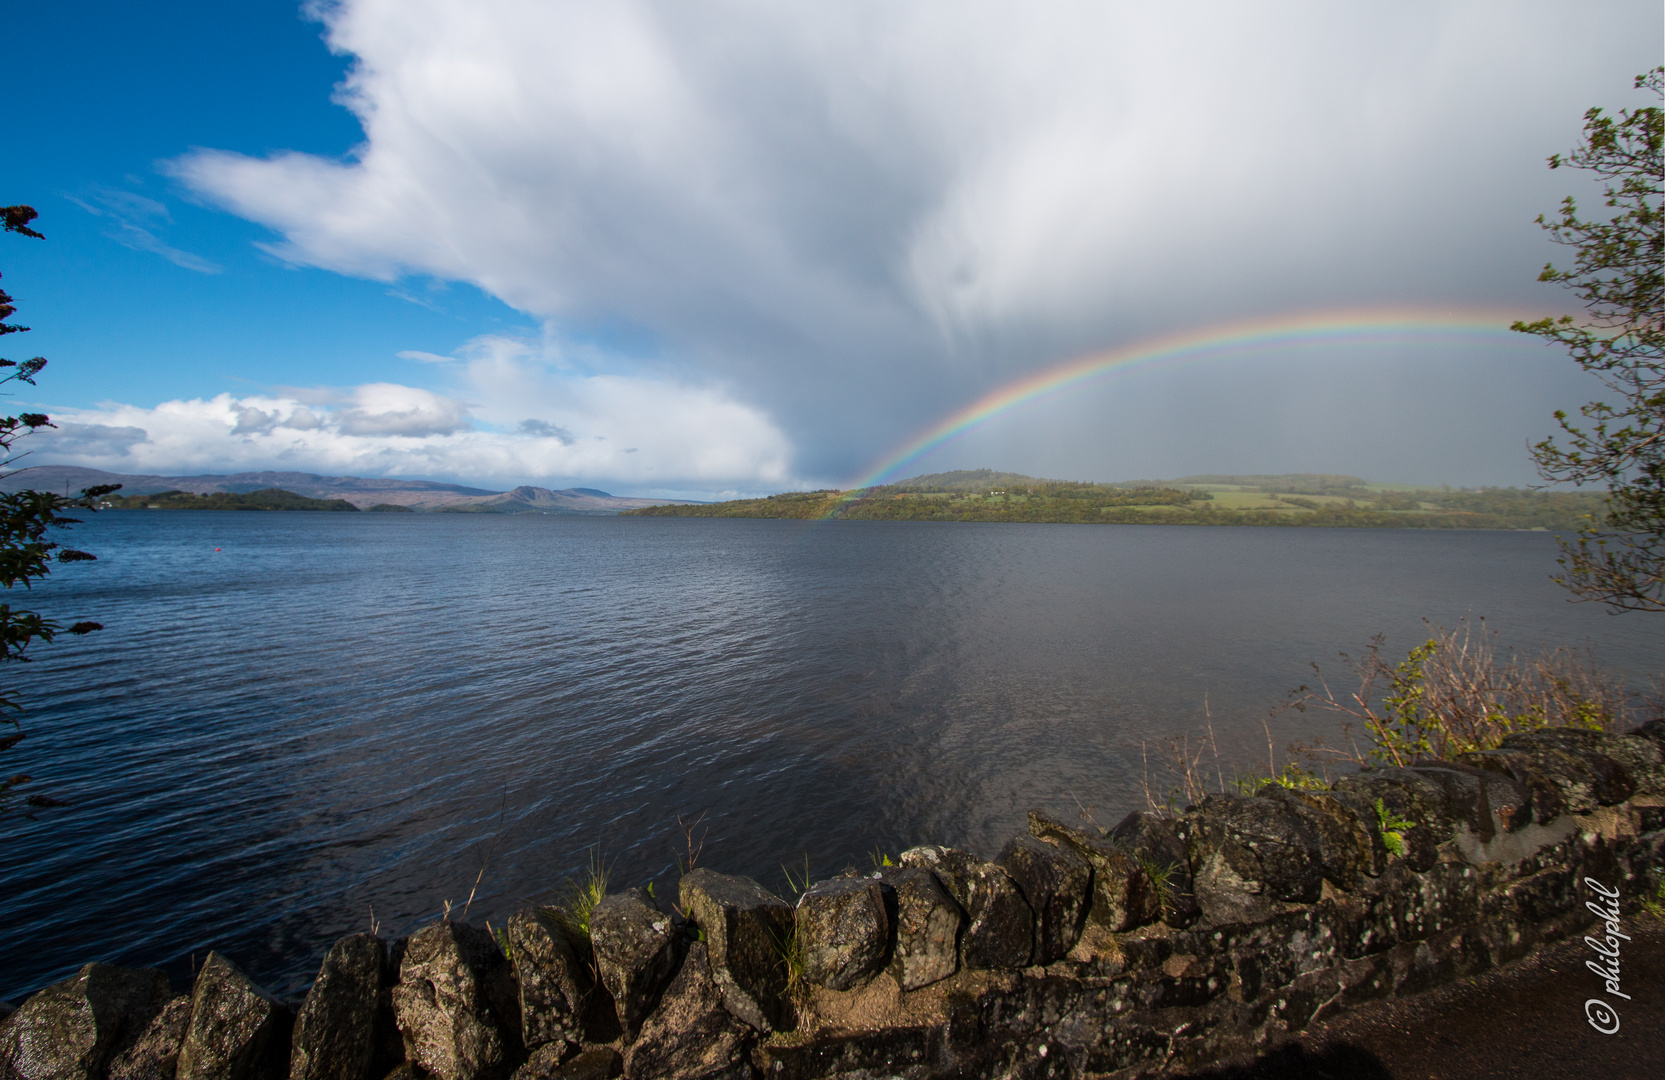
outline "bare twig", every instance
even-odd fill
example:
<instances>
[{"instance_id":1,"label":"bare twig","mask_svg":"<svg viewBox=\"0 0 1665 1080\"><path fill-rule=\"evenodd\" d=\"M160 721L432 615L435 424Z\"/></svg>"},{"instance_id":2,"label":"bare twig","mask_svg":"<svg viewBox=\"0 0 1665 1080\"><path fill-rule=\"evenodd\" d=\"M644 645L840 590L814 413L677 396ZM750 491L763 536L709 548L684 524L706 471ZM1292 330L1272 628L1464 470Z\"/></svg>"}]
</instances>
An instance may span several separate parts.
<instances>
[{"instance_id":1,"label":"bare twig","mask_svg":"<svg viewBox=\"0 0 1665 1080\"><path fill-rule=\"evenodd\" d=\"M1207 720L1207 728L1209 736L1209 743L1215 761L1218 785L1221 793L1225 793L1225 783L1212 723L1211 711L1209 710L1207 697L1205 693L1205 716Z\"/></svg>"},{"instance_id":2,"label":"bare twig","mask_svg":"<svg viewBox=\"0 0 1665 1080\"><path fill-rule=\"evenodd\" d=\"M478 873L466 901L461 918L466 921L469 909L501 837L503 822L506 815L507 801L506 787L503 793L497 825L493 832L490 842L480 860ZM447 904L447 918L449 918L449 904Z\"/></svg>"},{"instance_id":3,"label":"bare twig","mask_svg":"<svg viewBox=\"0 0 1665 1080\"><path fill-rule=\"evenodd\" d=\"M680 872L684 877L693 871L703 851L705 839L709 832L709 826L700 828L709 811L705 810L691 822L685 821L683 815L679 814L677 818L678 825L684 830L687 849L686 863L679 857L677 863ZM700 829L697 844L694 835L696 829Z\"/></svg>"}]
</instances>

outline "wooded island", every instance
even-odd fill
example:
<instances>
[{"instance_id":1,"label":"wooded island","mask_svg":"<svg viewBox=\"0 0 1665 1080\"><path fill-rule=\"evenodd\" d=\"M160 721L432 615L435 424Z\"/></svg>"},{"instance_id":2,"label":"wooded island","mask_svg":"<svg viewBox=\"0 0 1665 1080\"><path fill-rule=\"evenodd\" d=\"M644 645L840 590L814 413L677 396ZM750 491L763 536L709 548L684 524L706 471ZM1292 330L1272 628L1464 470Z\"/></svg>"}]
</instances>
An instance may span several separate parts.
<instances>
[{"instance_id":1,"label":"wooded island","mask_svg":"<svg viewBox=\"0 0 1665 1080\"><path fill-rule=\"evenodd\" d=\"M177 490L126 497L112 496L101 500L101 508L119 509L256 510L348 511L357 512L359 508L347 500L310 498L282 489L273 488L243 493L223 492L199 493Z\"/></svg>"}]
</instances>

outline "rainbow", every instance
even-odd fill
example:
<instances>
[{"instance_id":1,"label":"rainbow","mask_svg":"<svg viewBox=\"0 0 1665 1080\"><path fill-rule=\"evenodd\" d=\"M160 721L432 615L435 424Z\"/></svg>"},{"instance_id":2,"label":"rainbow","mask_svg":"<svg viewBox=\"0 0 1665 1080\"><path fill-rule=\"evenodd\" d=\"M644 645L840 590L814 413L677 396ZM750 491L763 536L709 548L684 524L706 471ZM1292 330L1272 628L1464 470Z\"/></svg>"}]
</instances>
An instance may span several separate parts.
<instances>
[{"instance_id":1,"label":"rainbow","mask_svg":"<svg viewBox=\"0 0 1665 1080\"><path fill-rule=\"evenodd\" d=\"M1418 343L1522 340L1507 329L1513 321L1538 319L1544 313L1505 309L1425 309L1322 311L1227 323L1168 335L1061 363L996 389L910 438L849 486L830 514L866 489L893 480L917 460L1000 415L1101 380L1287 346L1320 343Z\"/></svg>"}]
</instances>

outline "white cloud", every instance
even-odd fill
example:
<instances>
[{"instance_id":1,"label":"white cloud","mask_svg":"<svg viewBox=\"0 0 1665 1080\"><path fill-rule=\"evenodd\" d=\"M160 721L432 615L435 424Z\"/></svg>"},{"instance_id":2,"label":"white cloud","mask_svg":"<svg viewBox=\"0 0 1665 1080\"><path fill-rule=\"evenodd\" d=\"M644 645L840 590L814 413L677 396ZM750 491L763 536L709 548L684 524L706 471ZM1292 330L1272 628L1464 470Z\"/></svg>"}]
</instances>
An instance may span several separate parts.
<instances>
[{"instance_id":1,"label":"white cloud","mask_svg":"<svg viewBox=\"0 0 1665 1080\"><path fill-rule=\"evenodd\" d=\"M356 387L352 395L352 406L337 415L336 425L341 434L354 436L398 436L415 437L451 435L468 429L466 409L461 403L427 391L396 384L379 383Z\"/></svg>"},{"instance_id":2,"label":"white cloud","mask_svg":"<svg viewBox=\"0 0 1665 1080\"><path fill-rule=\"evenodd\" d=\"M1530 220L1559 197L1540 162L1570 144L1587 103L1614 99L1657 50L1658 7L1617 1L1573 6L1542 0L1420 0L1385 6L1298 0L1262 4L983 0L853 0L788 5L752 0L693 5L665 0L345 0L323 7L331 46L356 58L339 98L363 121L366 142L343 161L290 152L261 158L205 149L175 161L174 173L203 196L280 234L270 249L289 261L392 282L408 274L471 282L562 332L574 326L616 323L643 328L696 382L736 385L793 432L809 466L848 466L991 385L1088 347L1248 313L1348 304L1544 300L1531 281L1544 253Z\"/></svg>"},{"instance_id":3,"label":"white cloud","mask_svg":"<svg viewBox=\"0 0 1665 1080\"><path fill-rule=\"evenodd\" d=\"M152 409L109 402L96 408L53 412L58 431L32 435L33 464L67 460L112 471L168 474L282 468L333 474L462 479L477 483L562 485L582 478L651 493L729 487L773 490L790 482L788 442L766 417L715 389L635 376L581 375L551 371L528 346L503 339L485 339L460 363L459 397L392 383L367 384L341 391L296 391L163 402Z\"/></svg>"}]
</instances>

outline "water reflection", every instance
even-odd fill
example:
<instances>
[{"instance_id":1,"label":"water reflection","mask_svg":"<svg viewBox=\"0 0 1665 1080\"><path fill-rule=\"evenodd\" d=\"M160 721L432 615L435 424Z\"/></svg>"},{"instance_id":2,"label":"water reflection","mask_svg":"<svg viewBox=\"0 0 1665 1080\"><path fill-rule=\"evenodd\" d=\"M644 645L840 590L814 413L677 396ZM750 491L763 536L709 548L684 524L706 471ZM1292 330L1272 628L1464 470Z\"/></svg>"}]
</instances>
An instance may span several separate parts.
<instances>
[{"instance_id":1,"label":"water reflection","mask_svg":"<svg viewBox=\"0 0 1665 1080\"><path fill-rule=\"evenodd\" d=\"M1660 633L1648 624L1567 603L1550 582L1554 542L1540 534L985 525L844 522L811 529L795 522L123 512L98 516L80 534L101 562L67 570L36 595L48 609L106 622L107 632L53 647L23 671L31 769L78 804L13 834L0 873L12 932L0 946L1 996L14 998L92 958L184 970L213 946L281 992L304 987L331 938L379 923L402 934L481 884L470 918L497 918L551 891L599 849L621 883L671 879L686 840L676 818L708 811L707 862L778 884L783 863L823 873L928 839L992 852L1034 806L1072 815L1080 803L1108 822L1141 803L1141 743L1202 724L1205 700L1227 758L1264 755L1260 716L1309 673L1307 664L1386 632L1395 650L1417 641L1421 620L1483 614L1516 645L1592 640L1609 663L1638 674L1659 667ZM483 842L498 839L482 877Z\"/></svg>"}]
</instances>

